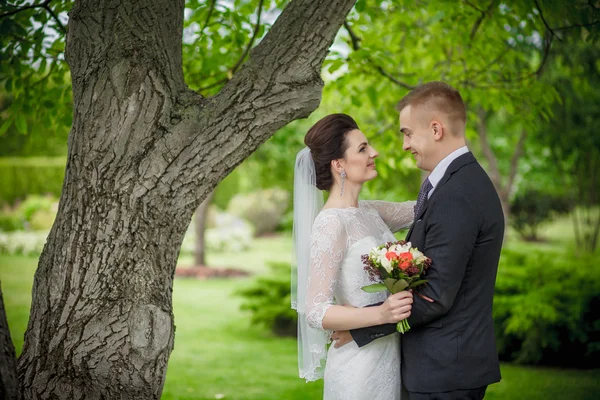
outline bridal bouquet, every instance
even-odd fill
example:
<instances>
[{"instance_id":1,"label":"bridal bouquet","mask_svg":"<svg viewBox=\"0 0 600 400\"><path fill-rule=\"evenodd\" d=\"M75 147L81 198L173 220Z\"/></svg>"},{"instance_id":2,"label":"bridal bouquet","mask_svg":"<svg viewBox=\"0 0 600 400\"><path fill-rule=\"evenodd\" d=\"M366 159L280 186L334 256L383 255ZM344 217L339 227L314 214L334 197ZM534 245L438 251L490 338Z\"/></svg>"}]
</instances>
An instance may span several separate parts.
<instances>
[{"instance_id":1,"label":"bridal bouquet","mask_svg":"<svg viewBox=\"0 0 600 400\"><path fill-rule=\"evenodd\" d=\"M413 289L428 282L423 277L432 263L431 259L427 257L416 248L412 247L410 242L402 241L396 242L389 242L370 250L369 254L364 254L361 258L364 265L364 269L369 273L370 280L378 283L362 287L362 290L370 293L388 290L393 294L405 290ZM410 328L408 321L404 320L397 323L397 330L402 333L407 332Z\"/></svg>"}]
</instances>

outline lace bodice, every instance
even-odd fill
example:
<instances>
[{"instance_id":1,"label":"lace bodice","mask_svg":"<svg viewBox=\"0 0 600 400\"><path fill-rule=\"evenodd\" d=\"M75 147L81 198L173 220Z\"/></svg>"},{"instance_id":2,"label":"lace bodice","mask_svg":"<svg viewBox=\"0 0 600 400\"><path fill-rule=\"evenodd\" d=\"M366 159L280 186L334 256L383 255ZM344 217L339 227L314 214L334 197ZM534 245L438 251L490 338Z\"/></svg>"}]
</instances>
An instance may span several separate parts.
<instances>
[{"instance_id":1,"label":"lace bodice","mask_svg":"<svg viewBox=\"0 0 600 400\"><path fill-rule=\"evenodd\" d=\"M361 287L372 283L363 268L361 255L368 253L371 248L396 239L392 233L412 224L415 202L394 203L381 201L361 201L358 208L330 209L323 209L316 218L312 230L310 258L310 267L306 300L306 308L307 322L312 328L323 329L322 322L327 310L334 304L344 304L361 307L385 300L387 293L369 293L362 291ZM306 377L315 371L305 371Z\"/></svg>"}]
</instances>

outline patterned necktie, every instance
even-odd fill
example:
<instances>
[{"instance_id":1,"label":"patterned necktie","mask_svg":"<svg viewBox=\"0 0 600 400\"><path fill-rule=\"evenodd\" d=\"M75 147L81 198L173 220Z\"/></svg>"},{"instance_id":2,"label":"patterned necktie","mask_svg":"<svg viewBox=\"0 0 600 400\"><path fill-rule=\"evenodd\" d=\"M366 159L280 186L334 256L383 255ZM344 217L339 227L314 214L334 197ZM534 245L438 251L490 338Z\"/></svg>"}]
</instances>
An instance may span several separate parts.
<instances>
[{"instance_id":1,"label":"patterned necktie","mask_svg":"<svg viewBox=\"0 0 600 400\"><path fill-rule=\"evenodd\" d=\"M422 210L427 200L429 192L433 187L428 178L422 183L418 196L417 202L414 208L415 213L414 217L415 221Z\"/></svg>"}]
</instances>

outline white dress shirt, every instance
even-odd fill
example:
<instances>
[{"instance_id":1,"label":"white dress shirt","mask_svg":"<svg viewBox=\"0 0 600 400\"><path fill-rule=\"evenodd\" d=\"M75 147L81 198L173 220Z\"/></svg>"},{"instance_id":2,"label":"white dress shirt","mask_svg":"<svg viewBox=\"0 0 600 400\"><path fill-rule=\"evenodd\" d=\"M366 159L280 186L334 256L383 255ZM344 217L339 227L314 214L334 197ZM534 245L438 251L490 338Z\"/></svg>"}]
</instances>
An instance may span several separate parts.
<instances>
[{"instance_id":1,"label":"white dress shirt","mask_svg":"<svg viewBox=\"0 0 600 400\"><path fill-rule=\"evenodd\" d=\"M446 171L449 166L454 160L460 156L469 152L468 146L463 146L454 151L448 155L442 160L440 161L431 173L428 178L430 182L433 187L428 193L428 198L430 198L433 192L446 172Z\"/></svg>"}]
</instances>

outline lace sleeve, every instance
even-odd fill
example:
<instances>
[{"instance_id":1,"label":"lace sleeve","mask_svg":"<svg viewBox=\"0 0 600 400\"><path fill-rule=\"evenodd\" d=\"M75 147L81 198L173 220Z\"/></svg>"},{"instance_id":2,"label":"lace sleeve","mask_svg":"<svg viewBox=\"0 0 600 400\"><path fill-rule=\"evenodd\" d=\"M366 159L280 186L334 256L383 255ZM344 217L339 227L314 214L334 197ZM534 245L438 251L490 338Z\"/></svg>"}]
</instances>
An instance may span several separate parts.
<instances>
[{"instance_id":1,"label":"lace sleeve","mask_svg":"<svg viewBox=\"0 0 600 400\"><path fill-rule=\"evenodd\" d=\"M414 219L414 207L416 203L415 201L398 202L389 202L377 200L373 200L369 201L364 201L365 204L375 209L392 232L396 232L411 225Z\"/></svg>"},{"instance_id":2,"label":"lace sleeve","mask_svg":"<svg viewBox=\"0 0 600 400\"><path fill-rule=\"evenodd\" d=\"M346 252L346 236L345 227L337 214L330 213L319 215L315 221L312 232L310 258L310 267L308 279L308 287L306 300L307 322L312 328L323 329L323 319L327 310L334 304L334 289L339 271Z\"/></svg>"}]
</instances>

